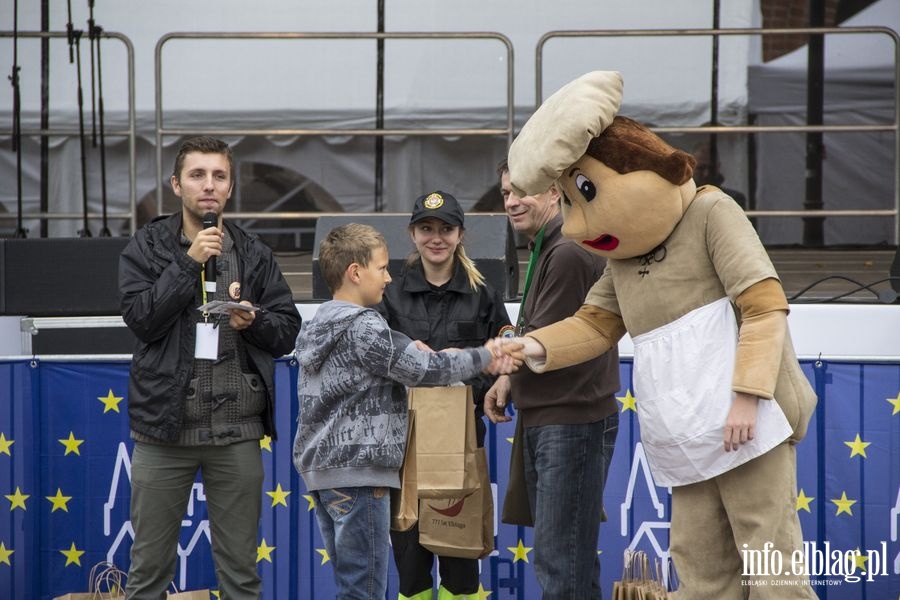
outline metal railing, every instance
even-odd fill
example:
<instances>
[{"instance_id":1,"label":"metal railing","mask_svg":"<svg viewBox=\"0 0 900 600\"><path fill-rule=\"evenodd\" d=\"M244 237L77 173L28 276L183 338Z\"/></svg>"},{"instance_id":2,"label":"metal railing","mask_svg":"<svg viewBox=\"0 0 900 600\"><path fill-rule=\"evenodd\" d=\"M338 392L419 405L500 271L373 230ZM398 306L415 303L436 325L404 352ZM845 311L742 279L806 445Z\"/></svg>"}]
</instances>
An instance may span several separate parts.
<instances>
[{"instance_id":1,"label":"metal railing","mask_svg":"<svg viewBox=\"0 0 900 600\"><path fill-rule=\"evenodd\" d=\"M659 37L708 36L793 35L858 34L882 34L890 37L894 45L894 119L892 124L874 125L845 125L763 126L755 125L733 126L688 126L652 127L655 133L781 133L798 132L802 133L861 132L892 132L894 136L894 209L788 210L745 210L748 217L855 217L890 216L895 218L894 243L900 245L900 129L900 93L897 89L897 84L900 80L900 36L892 29L885 27L853 27L831 28L820 27L816 28L787 28L663 29L629 30L562 30L547 32L537 42L535 54L535 108L543 102L543 52L545 44L551 39L566 38Z\"/></svg>"},{"instance_id":2,"label":"metal railing","mask_svg":"<svg viewBox=\"0 0 900 600\"><path fill-rule=\"evenodd\" d=\"M116 129L104 130L104 136L119 137L127 137L129 145L129 211L124 213L108 213L106 218L129 218L131 231L136 229L136 142L134 49L131 40L121 33L102 31L98 36L105 39L115 39L124 44L127 56L127 102L128 124L125 129ZM81 132L77 129L55 127L45 128L22 128L20 133L24 136L35 137L55 137L78 136ZM0 31L0 38L27 38L68 39L68 32L13 31ZM22 218L53 219L59 220L72 219L80 219L84 217L84 213L66 213L55 211L45 212L22 212ZM18 215L12 214L6 215L0 213L0 220L16 219ZM11 136L14 132L10 129L0 129L0 136ZM95 213L87 213L88 219L101 219L103 214Z\"/></svg>"},{"instance_id":3,"label":"metal railing","mask_svg":"<svg viewBox=\"0 0 900 600\"><path fill-rule=\"evenodd\" d=\"M511 144L513 136L514 98L513 46L510 40L502 34L493 32L393 32L389 33L345 32L175 32L164 35L157 43L155 55L156 107L156 156L157 182L163 181L162 160L162 139L166 136L200 135L235 136L372 136L486 136L507 135L507 145ZM460 39L495 40L504 44L507 52L507 124L505 128L436 128L310 129L299 128L241 129L213 128L164 128L163 121L162 83L162 49L166 43L179 39L202 40L409 40L422 39ZM292 219L303 219L316 218L323 215L317 212L265 212L265 218ZM259 218L260 213L230 212L231 218ZM157 212L162 212L162 186L157 188Z\"/></svg>"},{"instance_id":4,"label":"metal railing","mask_svg":"<svg viewBox=\"0 0 900 600\"><path fill-rule=\"evenodd\" d=\"M202 134L228 135L305 136L346 135L373 136L401 135L414 136L483 136L506 135L508 143L512 141L514 112L513 48L509 39L502 34L487 32L414 32L392 33L340 32L316 33L292 32L287 33L269 32L253 33L211 32L207 33L169 33L157 41L155 63L156 93L156 138L157 210L162 210L162 137ZM165 43L177 39L243 39L247 40L290 39L348 40L353 39L493 39L503 43L507 50L507 127L493 129L442 129L436 128L410 129L199 129L165 128L163 124L161 51ZM894 136L894 208L862 210L747 210L750 217L817 217L892 216L895 221L895 243L900 243L900 101L895 84L894 123L881 125L731 126L681 126L652 128L659 133L731 133L892 132ZM900 80L900 36L891 29L883 27L848 27L844 28L795 28L773 29L745 28L719 29L607 30L550 31L537 42L535 75L536 105L541 103L543 91L543 48L549 40L557 38L618 37L713 36L855 34L881 34L889 36L894 44L895 82ZM109 213L108 218L128 218L133 232L136 228L136 142L134 48L129 38L119 33L103 31L102 37L122 41L127 51L128 123L127 128L107 130L104 135L129 138L129 212ZM275 218L293 220L318 218L323 212L234 212L234 218ZM22 128L21 135L58 137L79 135L77 128ZM22 217L44 219L76 219L84 217L82 213L49 211L23 213ZM67 32L42 32L26 31L16 34L22 38L67 39ZM13 38L13 31L0 31L0 38ZM0 215L0 220L16 219L15 214ZM100 213L88 213L88 219L100 219ZM0 135L11 136L11 129L0 129Z\"/></svg>"}]
</instances>

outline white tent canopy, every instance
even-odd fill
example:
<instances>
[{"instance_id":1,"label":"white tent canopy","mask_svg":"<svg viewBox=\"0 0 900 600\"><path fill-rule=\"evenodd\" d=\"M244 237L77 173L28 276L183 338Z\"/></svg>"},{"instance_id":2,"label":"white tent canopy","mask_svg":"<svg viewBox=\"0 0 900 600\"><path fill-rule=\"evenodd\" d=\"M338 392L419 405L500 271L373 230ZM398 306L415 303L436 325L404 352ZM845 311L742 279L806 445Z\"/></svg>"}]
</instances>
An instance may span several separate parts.
<instances>
[{"instance_id":1,"label":"white tent canopy","mask_svg":"<svg viewBox=\"0 0 900 600\"><path fill-rule=\"evenodd\" d=\"M167 128L375 127L375 41L198 41L174 40L163 47L162 100ZM137 198L153 192L157 185L153 152L155 125L154 53L157 41L169 32L304 31L375 31L375 5L354 0L316 1L262 0L250 3L233 0L158 0L154 2L96 2L94 18L107 31L122 33L134 43L135 97L139 137ZM398 0L386 3L385 31L495 31L507 36L514 46L516 124L524 121L534 107L534 51L539 37L550 30L600 29L711 28L713 2L672 3L665 0L651 0L627 5L611 0L570 0L552 5L538 0L436 3ZM385 114L387 127L439 127L502 128L506 126L506 75L509 58L504 44L491 40L389 40L385 46ZM554 39L544 47L543 97L589 69L621 70L626 81L623 113L653 125L699 125L709 119L711 37L624 38L618 37L602 40ZM415 196L429 188L452 190L468 209L495 182L494 165L506 152L504 136L445 139L407 136L387 140L384 173L385 209L405 212ZM275 138L233 139L238 161L265 161L295 170L315 181L349 210L372 210L374 157L372 140L342 136L335 138ZM742 123L746 113L746 68L757 41L747 37L724 37L720 44L719 119L725 123ZM50 210L77 212L81 207L80 151L77 137L52 138ZM76 74L64 39L51 42L50 127L77 128ZM108 129L123 128L127 109L126 54L120 42L103 41L104 102ZM33 39L19 41L24 127L38 127L40 106L39 43ZM108 183L111 211L128 209L127 144L119 138L110 140ZM721 27L758 26L758 0L743 0L722 4ZM37 211L38 187L37 138L25 142L27 162L24 178L26 211ZM15 211L15 156L0 150L0 206ZM90 211L100 212L98 152L90 148L88 158ZM39 30L40 3L19 1L19 30ZM81 44L86 117L90 123L89 45L85 36ZM10 86L0 86L0 122L8 123L12 103ZM64 31L66 18L63 6L51 3L51 30ZM87 1L73 1L75 27L86 27ZM81 223L51 222L51 235L72 235ZM0 65L12 63L12 40L2 39ZM12 25L12 3L0 5L0 23ZM163 178L171 167L172 148L164 152Z\"/></svg>"}]
</instances>

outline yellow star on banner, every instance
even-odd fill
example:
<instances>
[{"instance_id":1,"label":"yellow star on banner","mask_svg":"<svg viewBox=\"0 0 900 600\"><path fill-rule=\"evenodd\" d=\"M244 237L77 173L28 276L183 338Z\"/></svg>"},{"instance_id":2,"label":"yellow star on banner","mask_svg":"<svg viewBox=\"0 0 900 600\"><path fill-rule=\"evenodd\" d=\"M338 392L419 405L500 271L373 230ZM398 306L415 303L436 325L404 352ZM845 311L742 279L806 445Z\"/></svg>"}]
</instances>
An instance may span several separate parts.
<instances>
[{"instance_id":1,"label":"yellow star on banner","mask_svg":"<svg viewBox=\"0 0 900 600\"><path fill-rule=\"evenodd\" d=\"M322 560L321 561L320 566L330 561L330 557L327 551L327 549L321 548L317 548L316 551L318 553L322 556Z\"/></svg>"},{"instance_id":2,"label":"yellow star on banner","mask_svg":"<svg viewBox=\"0 0 900 600\"><path fill-rule=\"evenodd\" d=\"M22 510L26 510L25 501L31 496L22 494L19 487L17 485L16 489L15 494L11 495L4 495L9 500L11 504L10 511L11 511L18 507L22 508Z\"/></svg>"},{"instance_id":3,"label":"yellow star on banner","mask_svg":"<svg viewBox=\"0 0 900 600\"><path fill-rule=\"evenodd\" d=\"M14 440L7 440L4 433L0 433L0 453L6 454L11 456L10 447L14 442Z\"/></svg>"},{"instance_id":4,"label":"yellow star on banner","mask_svg":"<svg viewBox=\"0 0 900 600\"><path fill-rule=\"evenodd\" d=\"M478 600L486 600L492 593L492 591L485 590L482 584L479 582L478 596Z\"/></svg>"},{"instance_id":5,"label":"yellow star on banner","mask_svg":"<svg viewBox=\"0 0 900 600\"><path fill-rule=\"evenodd\" d=\"M896 415L896 414L900 413L900 394L899 392L896 398L887 398L886 401L892 404L893 408L892 415Z\"/></svg>"},{"instance_id":6,"label":"yellow star on banner","mask_svg":"<svg viewBox=\"0 0 900 600\"><path fill-rule=\"evenodd\" d=\"M867 458L865 448L872 444L869 442L863 442L858 434L857 434L854 441L846 441L843 443L851 449L850 459L858 455L864 457L862 458Z\"/></svg>"},{"instance_id":7,"label":"yellow star on banner","mask_svg":"<svg viewBox=\"0 0 900 600\"><path fill-rule=\"evenodd\" d=\"M14 552L14 550L8 549L5 546L4 542L0 542L0 563L4 563L11 566L10 557Z\"/></svg>"},{"instance_id":8,"label":"yellow star on banner","mask_svg":"<svg viewBox=\"0 0 900 600\"><path fill-rule=\"evenodd\" d=\"M524 547L523 543L520 538L516 547L508 547L507 549L514 555L513 562L514 563L520 560L524 560L527 564L529 561L527 555L533 548L529 547Z\"/></svg>"},{"instance_id":9,"label":"yellow star on banner","mask_svg":"<svg viewBox=\"0 0 900 600\"><path fill-rule=\"evenodd\" d=\"M624 397L617 397L617 400L622 403L622 408L621 412L623 413L628 410L636 412L636 399L631 392L629 388Z\"/></svg>"},{"instance_id":10,"label":"yellow star on banner","mask_svg":"<svg viewBox=\"0 0 900 600\"><path fill-rule=\"evenodd\" d=\"M272 507L276 506L276 504L281 504L287 508L286 497L292 493L289 491L284 491L279 483L274 491L265 493L272 498Z\"/></svg>"},{"instance_id":11,"label":"yellow star on banner","mask_svg":"<svg viewBox=\"0 0 900 600\"><path fill-rule=\"evenodd\" d=\"M315 501L313 496L306 494L308 495L303 495L303 498L307 500L308 504L308 508L307 509L308 511L312 511L315 507Z\"/></svg>"},{"instance_id":12,"label":"yellow star on banner","mask_svg":"<svg viewBox=\"0 0 900 600\"><path fill-rule=\"evenodd\" d=\"M842 495L840 499L831 499L831 502L835 504L838 508L836 515L837 516L844 512L851 516L853 514L851 509L852 505L857 502L854 500L849 500L846 495L846 492L842 492Z\"/></svg>"},{"instance_id":13,"label":"yellow star on banner","mask_svg":"<svg viewBox=\"0 0 900 600\"><path fill-rule=\"evenodd\" d=\"M272 452L271 444L272 440L271 436L265 435L259 440L260 448Z\"/></svg>"},{"instance_id":14,"label":"yellow star on banner","mask_svg":"<svg viewBox=\"0 0 900 600\"><path fill-rule=\"evenodd\" d=\"M812 497L807 497L802 487L797 497L795 508L796 511L803 510L808 511L806 512L811 513L809 506L810 502L816 498Z\"/></svg>"},{"instance_id":15,"label":"yellow star on banner","mask_svg":"<svg viewBox=\"0 0 900 600\"><path fill-rule=\"evenodd\" d=\"M58 488L55 496L47 496L46 499L52 503L51 513L56 511L57 509L61 509L68 513L67 503L73 498L69 496L63 496L60 488Z\"/></svg>"},{"instance_id":16,"label":"yellow star on banner","mask_svg":"<svg viewBox=\"0 0 900 600\"><path fill-rule=\"evenodd\" d=\"M856 568L864 572L866 568L866 562L870 557L863 555L863 554L858 547L855 551L856 555L853 559L855 564Z\"/></svg>"},{"instance_id":17,"label":"yellow star on banner","mask_svg":"<svg viewBox=\"0 0 900 600\"><path fill-rule=\"evenodd\" d=\"M111 410L120 413L118 405L123 399L123 397L116 397L110 387L107 397L98 397L98 400L104 404L104 414Z\"/></svg>"},{"instance_id":18,"label":"yellow star on banner","mask_svg":"<svg viewBox=\"0 0 900 600\"><path fill-rule=\"evenodd\" d=\"M514 437L509 437L505 439L511 444L515 443L514 442Z\"/></svg>"},{"instance_id":19,"label":"yellow star on banner","mask_svg":"<svg viewBox=\"0 0 900 600\"><path fill-rule=\"evenodd\" d=\"M268 546L266 542L265 538L263 538L261 543L257 550L257 557L256 562L258 563L262 560L266 560L272 563L271 557L271 553L275 550L276 546Z\"/></svg>"},{"instance_id":20,"label":"yellow star on banner","mask_svg":"<svg viewBox=\"0 0 900 600\"><path fill-rule=\"evenodd\" d=\"M57 440L65 447L64 457L71 453L75 453L75 454L80 456L80 452L79 447L85 440L79 440L74 437L74 433L70 431L69 437L66 439L61 439Z\"/></svg>"},{"instance_id":21,"label":"yellow star on banner","mask_svg":"<svg viewBox=\"0 0 900 600\"><path fill-rule=\"evenodd\" d=\"M86 551L81 550L77 550L74 542L72 542L69 550L60 550L59 552L65 556L66 556L66 560L65 567L66 567L73 563L81 567L80 558Z\"/></svg>"}]
</instances>

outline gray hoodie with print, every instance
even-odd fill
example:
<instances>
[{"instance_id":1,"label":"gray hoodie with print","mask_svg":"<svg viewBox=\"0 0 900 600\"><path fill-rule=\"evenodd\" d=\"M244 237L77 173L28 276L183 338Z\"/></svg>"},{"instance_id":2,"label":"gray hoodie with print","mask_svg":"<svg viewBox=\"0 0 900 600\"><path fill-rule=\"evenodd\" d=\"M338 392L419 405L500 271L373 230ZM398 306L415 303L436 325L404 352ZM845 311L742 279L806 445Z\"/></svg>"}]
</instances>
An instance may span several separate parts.
<instances>
[{"instance_id":1,"label":"gray hoodie with print","mask_svg":"<svg viewBox=\"0 0 900 600\"><path fill-rule=\"evenodd\" d=\"M444 353L419 351L408 337L390 329L385 320L374 310L343 301L329 301L320 306L314 318L305 322L297 339L295 353L299 363L298 386L299 416L293 451L293 462L309 490L364 486L399 487L399 471L404 455L407 426L407 396L405 387L446 385L474 377L490 363L490 353L482 347Z\"/></svg>"}]
</instances>

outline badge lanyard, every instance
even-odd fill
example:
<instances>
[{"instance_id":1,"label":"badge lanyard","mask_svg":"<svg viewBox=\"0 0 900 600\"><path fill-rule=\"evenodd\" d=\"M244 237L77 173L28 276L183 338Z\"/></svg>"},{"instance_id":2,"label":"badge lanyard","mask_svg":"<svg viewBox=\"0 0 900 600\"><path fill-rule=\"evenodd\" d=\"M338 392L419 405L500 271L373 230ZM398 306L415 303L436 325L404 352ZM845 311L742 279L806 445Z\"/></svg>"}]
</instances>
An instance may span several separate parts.
<instances>
[{"instance_id":1,"label":"badge lanyard","mask_svg":"<svg viewBox=\"0 0 900 600\"><path fill-rule=\"evenodd\" d=\"M546 226L545 224L539 231L535 239L534 245L530 255L522 298L520 304L516 327L516 334L520 336L524 333L525 320L524 313L525 303L532 280L536 263L538 259L541 249Z\"/></svg>"},{"instance_id":2,"label":"badge lanyard","mask_svg":"<svg viewBox=\"0 0 900 600\"><path fill-rule=\"evenodd\" d=\"M202 304L204 305L208 303L207 294L205 283L205 273L203 269L201 269L201 278L200 280L201 284ZM210 313L205 310L202 314L205 322L209 323L209 317Z\"/></svg>"},{"instance_id":3,"label":"badge lanyard","mask_svg":"<svg viewBox=\"0 0 900 600\"><path fill-rule=\"evenodd\" d=\"M218 347L219 335L218 322L209 323L209 313L205 311L202 313L204 321L196 323L195 346L194 355L195 359L213 360L217 360L218 356ZM205 278L201 270L201 291L203 303L207 304L207 293L204 286Z\"/></svg>"}]
</instances>

